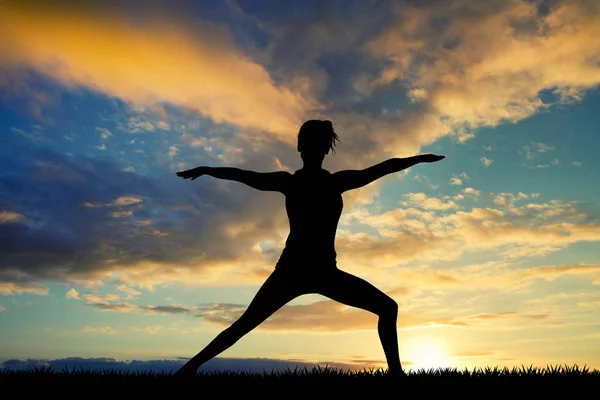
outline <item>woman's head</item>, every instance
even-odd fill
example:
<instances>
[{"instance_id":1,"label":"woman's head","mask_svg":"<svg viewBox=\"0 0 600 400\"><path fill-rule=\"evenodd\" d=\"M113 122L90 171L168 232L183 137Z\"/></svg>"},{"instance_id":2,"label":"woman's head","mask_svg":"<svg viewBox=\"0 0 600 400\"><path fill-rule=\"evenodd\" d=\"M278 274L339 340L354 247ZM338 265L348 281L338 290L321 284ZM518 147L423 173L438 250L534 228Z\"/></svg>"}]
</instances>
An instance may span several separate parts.
<instances>
[{"instance_id":1,"label":"woman's head","mask_svg":"<svg viewBox=\"0 0 600 400\"><path fill-rule=\"evenodd\" d=\"M312 154L324 157L331 149L335 154L335 149L336 141L339 141L339 137L334 131L332 122L328 120L308 120L301 127L298 136L298 151L304 154Z\"/></svg>"}]
</instances>

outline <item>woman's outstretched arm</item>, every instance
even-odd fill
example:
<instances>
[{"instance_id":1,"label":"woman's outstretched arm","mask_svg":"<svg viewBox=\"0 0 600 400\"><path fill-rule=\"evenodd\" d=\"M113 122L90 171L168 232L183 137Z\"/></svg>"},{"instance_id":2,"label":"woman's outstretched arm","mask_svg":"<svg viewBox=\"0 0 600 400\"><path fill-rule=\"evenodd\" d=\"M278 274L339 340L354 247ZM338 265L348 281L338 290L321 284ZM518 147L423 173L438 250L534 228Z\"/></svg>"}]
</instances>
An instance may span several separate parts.
<instances>
[{"instance_id":1,"label":"woman's outstretched arm","mask_svg":"<svg viewBox=\"0 0 600 400\"><path fill-rule=\"evenodd\" d=\"M419 163L425 162L429 163L438 161L446 157L430 154L424 154L411 157L403 158L392 158L362 170L346 170L337 172L333 174L335 183L341 192L358 188L366 185L388 174L398 172Z\"/></svg>"},{"instance_id":2,"label":"woman's outstretched arm","mask_svg":"<svg viewBox=\"0 0 600 400\"><path fill-rule=\"evenodd\" d=\"M290 176L289 172L282 171L263 173L230 167L210 167L202 166L188 170L177 172L177 176L187 179L193 180L203 175L208 175L216 178L240 182L258 190L265 191L276 191L284 193L287 187L288 179Z\"/></svg>"}]
</instances>

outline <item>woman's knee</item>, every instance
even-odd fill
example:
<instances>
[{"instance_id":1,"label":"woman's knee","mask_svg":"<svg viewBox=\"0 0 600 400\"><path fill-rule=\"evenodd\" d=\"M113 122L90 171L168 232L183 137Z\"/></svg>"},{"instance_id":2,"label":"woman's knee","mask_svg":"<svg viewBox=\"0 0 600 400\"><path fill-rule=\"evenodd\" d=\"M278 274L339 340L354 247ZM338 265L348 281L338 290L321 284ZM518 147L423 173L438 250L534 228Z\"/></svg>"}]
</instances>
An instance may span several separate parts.
<instances>
[{"instance_id":1,"label":"woman's knee","mask_svg":"<svg viewBox=\"0 0 600 400\"><path fill-rule=\"evenodd\" d=\"M397 316L398 310L398 305L396 301L392 298L386 295L385 299L382 303L381 309L381 313L380 315L390 316L391 315L395 317Z\"/></svg>"}]
</instances>

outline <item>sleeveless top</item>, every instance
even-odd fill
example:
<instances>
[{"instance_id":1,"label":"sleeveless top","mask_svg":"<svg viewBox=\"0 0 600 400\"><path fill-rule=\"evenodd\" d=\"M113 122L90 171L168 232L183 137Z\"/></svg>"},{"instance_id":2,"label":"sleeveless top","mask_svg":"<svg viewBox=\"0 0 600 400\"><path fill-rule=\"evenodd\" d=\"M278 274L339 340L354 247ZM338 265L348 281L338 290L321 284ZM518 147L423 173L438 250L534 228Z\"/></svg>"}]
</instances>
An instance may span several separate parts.
<instances>
[{"instance_id":1,"label":"sleeveless top","mask_svg":"<svg viewBox=\"0 0 600 400\"><path fill-rule=\"evenodd\" d=\"M323 170L315 172L309 172L298 170L290 178L290 183L285 194L285 204L290 226L290 232L286 241L285 247L275 268L314 269L331 268L336 266L335 238L337 227L343 206L342 193L334 186L332 175L329 171Z\"/></svg>"}]
</instances>

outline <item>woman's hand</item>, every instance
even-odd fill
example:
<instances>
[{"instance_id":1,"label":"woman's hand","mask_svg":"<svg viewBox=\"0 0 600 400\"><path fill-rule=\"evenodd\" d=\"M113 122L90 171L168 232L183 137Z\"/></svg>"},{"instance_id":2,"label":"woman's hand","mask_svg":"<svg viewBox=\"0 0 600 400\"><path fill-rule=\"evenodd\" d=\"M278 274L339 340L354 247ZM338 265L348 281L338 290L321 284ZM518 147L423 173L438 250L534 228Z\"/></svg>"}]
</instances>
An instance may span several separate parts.
<instances>
[{"instance_id":1,"label":"woman's hand","mask_svg":"<svg viewBox=\"0 0 600 400\"><path fill-rule=\"evenodd\" d=\"M189 179L193 180L207 173L208 167L201 167L203 166L183 171L177 172L176 175L181 177L185 179Z\"/></svg>"},{"instance_id":2,"label":"woman's hand","mask_svg":"<svg viewBox=\"0 0 600 400\"><path fill-rule=\"evenodd\" d=\"M445 156L436 155L432 154L425 154L421 156L421 162L423 162L430 163L439 161L445 158Z\"/></svg>"}]
</instances>

